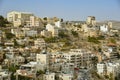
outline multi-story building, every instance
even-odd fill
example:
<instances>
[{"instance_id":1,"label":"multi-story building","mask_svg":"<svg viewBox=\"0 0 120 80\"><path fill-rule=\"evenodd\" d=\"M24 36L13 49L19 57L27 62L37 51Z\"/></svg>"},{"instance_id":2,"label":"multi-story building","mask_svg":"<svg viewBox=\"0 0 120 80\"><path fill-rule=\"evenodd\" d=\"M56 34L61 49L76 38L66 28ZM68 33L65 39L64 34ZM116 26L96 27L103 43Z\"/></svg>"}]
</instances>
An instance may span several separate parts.
<instances>
[{"instance_id":1,"label":"multi-story building","mask_svg":"<svg viewBox=\"0 0 120 80\"><path fill-rule=\"evenodd\" d=\"M51 33L52 31L52 36L55 37L59 36L58 35L58 29L55 25L47 24L46 26L46 30L50 31Z\"/></svg>"},{"instance_id":2,"label":"multi-story building","mask_svg":"<svg viewBox=\"0 0 120 80\"><path fill-rule=\"evenodd\" d=\"M52 36L52 32L46 30L42 30L44 31L41 31L41 36L47 37L51 37Z\"/></svg>"},{"instance_id":3,"label":"multi-story building","mask_svg":"<svg viewBox=\"0 0 120 80\"><path fill-rule=\"evenodd\" d=\"M12 11L13 12L9 12L7 15L7 19L8 21L13 23L13 26L18 27L18 26L26 24L26 22L30 20L30 16L34 16L32 15L34 14L26 12L22 12Z\"/></svg>"},{"instance_id":4,"label":"multi-story building","mask_svg":"<svg viewBox=\"0 0 120 80\"><path fill-rule=\"evenodd\" d=\"M73 74L66 74L62 73L59 75L59 79L62 80L73 80L73 76L74 78Z\"/></svg>"},{"instance_id":5,"label":"multi-story building","mask_svg":"<svg viewBox=\"0 0 120 80\"><path fill-rule=\"evenodd\" d=\"M7 70L2 69L1 65L0 68L0 80L11 80L10 77L11 77L11 73Z\"/></svg>"},{"instance_id":6,"label":"multi-story building","mask_svg":"<svg viewBox=\"0 0 120 80\"><path fill-rule=\"evenodd\" d=\"M82 26L82 30L80 31L87 32L88 32L88 28L87 24L83 24Z\"/></svg>"},{"instance_id":7,"label":"multi-story building","mask_svg":"<svg viewBox=\"0 0 120 80\"><path fill-rule=\"evenodd\" d=\"M55 22L55 26L59 28L61 27L61 25L60 21L56 21L58 22Z\"/></svg>"},{"instance_id":8,"label":"multi-story building","mask_svg":"<svg viewBox=\"0 0 120 80\"><path fill-rule=\"evenodd\" d=\"M63 67L64 67L65 70L65 67L67 66L69 68L73 65L74 65L74 68L89 67L90 67L91 56L91 52L89 51L88 51L81 49L72 49L67 53L60 53L62 54L55 53L57 54L54 53L50 54L49 61L50 59L50 65L53 67L57 66L61 67L58 65L60 64L64 64L65 66L60 66ZM59 63L59 64L57 64L55 63ZM66 64L67 63L69 64ZM67 68L66 69L67 71Z\"/></svg>"},{"instance_id":9,"label":"multi-story building","mask_svg":"<svg viewBox=\"0 0 120 80\"><path fill-rule=\"evenodd\" d=\"M113 63L107 62L109 63L97 63L97 73L100 75L110 75L112 73L114 75L118 75L116 74L118 69L119 69L119 65L120 65L119 63Z\"/></svg>"},{"instance_id":10,"label":"multi-story building","mask_svg":"<svg viewBox=\"0 0 120 80\"><path fill-rule=\"evenodd\" d=\"M36 30L29 30L25 32L26 36L36 37L38 33L37 32Z\"/></svg>"},{"instance_id":11,"label":"multi-story building","mask_svg":"<svg viewBox=\"0 0 120 80\"><path fill-rule=\"evenodd\" d=\"M8 60L12 63L10 64L19 65L20 65L24 63L25 59L24 57L20 56L16 56L13 58L12 58Z\"/></svg>"},{"instance_id":12,"label":"multi-story building","mask_svg":"<svg viewBox=\"0 0 120 80\"><path fill-rule=\"evenodd\" d=\"M22 76L23 76L36 79L37 78L36 75L37 71L42 70L44 70L44 65L36 62L30 62L27 64L21 65L19 69L16 70L16 80L19 80L19 75Z\"/></svg>"},{"instance_id":13,"label":"multi-story building","mask_svg":"<svg viewBox=\"0 0 120 80\"><path fill-rule=\"evenodd\" d=\"M67 62L72 64L73 63L75 67L79 68L82 67L89 67L90 65L91 56L91 52L89 51L88 51L81 49L72 49L68 52L70 53L64 53L63 55L66 60L67 60Z\"/></svg>"},{"instance_id":14,"label":"multi-story building","mask_svg":"<svg viewBox=\"0 0 120 80\"><path fill-rule=\"evenodd\" d=\"M41 53L36 55L36 61L47 66L48 68L49 60L49 53L48 53L44 51Z\"/></svg>"},{"instance_id":15,"label":"multi-story building","mask_svg":"<svg viewBox=\"0 0 120 80\"><path fill-rule=\"evenodd\" d=\"M108 25L102 25L104 26L100 26L100 31L105 33L109 31L109 29Z\"/></svg>"},{"instance_id":16,"label":"multi-story building","mask_svg":"<svg viewBox=\"0 0 120 80\"><path fill-rule=\"evenodd\" d=\"M89 25L93 25L92 26L96 25L96 21L94 16L88 16L86 23Z\"/></svg>"},{"instance_id":17,"label":"multi-story building","mask_svg":"<svg viewBox=\"0 0 120 80\"><path fill-rule=\"evenodd\" d=\"M55 80L55 73L45 72L47 73L43 75L43 80Z\"/></svg>"},{"instance_id":18,"label":"multi-story building","mask_svg":"<svg viewBox=\"0 0 120 80\"><path fill-rule=\"evenodd\" d=\"M26 25L24 26L29 27L36 27L43 26L42 21L39 17L34 16L30 16L30 20L26 22Z\"/></svg>"},{"instance_id":19,"label":"multi-story building","mask_svg":"<svg viewBox=\"0 0 120 80\"><path fill-rule=\"evenodd\" d=\"M36 40L35 39L34 44L36 48L41 48L42 49L46 47L46 43L45 43L44 39L40 38Z\"/></svg>"},{"instance_id":20,"label":"multi-story building","mask_svg":"<svg viewBox=\"0 0 120 80\"><path fill-rule=\"evenodd\" d=\"M84 33L84 36L86 36L89 37L87 36L94 37L98 36L97 31L93 28L88 28L88 31Z\"/></svg>"},{"instance_id":21,"label":"multi-story building","mask_svg":"<svg viewBox=\"0 0 120 80\"><path fill-rule=\"evenodd\" d=\"M108 25L110 29L114 26L113 25L112 22L108 22Z\"/></svg>"},{"instance_id":22,"label":"multi-story building","mask_svg":"<svg viewBox=\"0 0 120 80\"><path fill-rule=\"evenodd\" d=\"M25 37L25 32L23 30L19 29L11 29L11 33L15 35L17 38L24 37Z\"/></svg>"},{"instance_id":23,"label":"multi-story building","mask_svg":"<svg viewBox=\"0 0 120 80\"><path fill-rule=\"evenodd\" d=\"M97 66L97 73L101 75L104 75L105 73L105 64L103 63L98 63Z\"/></svg>"},{"instance_id":24,"label":"multi-story building","mask_svg":"<svg viewBox=\"0 0 120 80\"><path fill-rule=\"evenodd\" d=\"M39 26L39 18L38 18L34 16L30 16L30 23L31 21L30 26Z\"/></svg>"}]
</instances>

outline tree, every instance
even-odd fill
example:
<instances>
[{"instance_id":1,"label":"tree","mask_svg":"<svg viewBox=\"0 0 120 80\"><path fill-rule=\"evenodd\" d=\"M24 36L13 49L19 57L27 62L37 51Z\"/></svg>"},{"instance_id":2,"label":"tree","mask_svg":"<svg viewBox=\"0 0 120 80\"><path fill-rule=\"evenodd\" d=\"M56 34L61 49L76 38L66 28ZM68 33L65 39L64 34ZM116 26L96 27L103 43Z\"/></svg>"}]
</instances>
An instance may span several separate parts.
<instances>
[{"instance_id":1,"label":"tree","mask_svg":"<svg viewBox=\"0 0 120 80\"><path fill-rule=\"evenodd\" d=\"M45 42L52 43L56 42L57 40L57 38L55 37L51 37L49 38L45 38Z\"/></svg>"},{"instance_id":2,"label":"tree","mask_svg":"<svg viewBox=\"0 0 120 80\"><path fill-rule=\"evenodd\" d=\"M8 19L6 19L2 16L0 14L0 27L5 27L7 26L5 25L10 23L6 20Z\"/></svg>"},{"instance_id":3,"label":"tree","mask_svg":"<svg viewBox=\"0 0 120 80\"><path fill-rule=\"evenodd\" d=\"M0 16L0 27L4 27L5 26L4 21L4 17L2 16Z\"/></svg>"},{"instance_id":4,"label":"tree","mask_svg":"<svg viewBox=\"0 0 120 80\"><path fill-rule=\"evenodd\" d=\"M91 58L92 62L92 63L94 66L94 68L97 64L98 62L98 58L99 57L95 56Z\"/></svg>"},{"instance_id":5,"label":"tree","mask_svg":"<svg viewBox=\"0 0 120 80\"><path fill-rule=\"evenodd\" d=\"M16 40L15 38L14 40L14 46L19 46L19 45Z\"/></svg>"},{"instance_id":6,"label":"tree","mask_svg":"<svg viewBox=\"0 0 120 80\"><path fill-rule=\"evenodd\" d=\"M62 32L58 32L60 33L58 34L60 38L64 38L68 37L67 33L66 35L65 32L61 31Z\"/></svg>"},{"instance_id":7,"label":"tree","mask_svg":"<svg viewBox=\"0 0 120 80\"><path fill-rule=\"evenodd\" d=\"M8 68L10 72L16 72L17 68L16 66L12 65Z\"/></svg>"},{"instance_id":8,"label":"tree","mask_svg":"<svg viewBox=\"0 0 120 80\"><path fill-rule=\"evenodd\" d=\"M114 38L110 38L110 42L116 44L116 40Z\"/></svg>"},{"instance_id":9,"label":"tree","mask_svg":"<svg viewBox=\"0 0 120 80\"><path fill-rule=\"evenodd\" d=\"M15 37L15 35L11 33L6 33L6 37L7 39L11 39Z\"/></svg>"},{"instance_id":10,"label":"tree","mask_svg":"<svg viewBox=\"0 0 120 80\"><path fill-rule=\"evenodd\" d=\"M71 32L74 37L78 37L78 33L75 31L71 31Z\"/></svg>"},{"instance_id":11,"label":"tree","mask_svg":"<svg viewBox=\"0 0 120 80\"><path fill-rule=\"evenodd\" d=\"M45 20L47 20L47 17L42 18Z\"/></svg>"},{"instance_id":12,"label":"tree","mask_svg":"<svg viewBox=\"0 0 120 80\"><path fill-rule=\"evenodd\" d=\"M65 20L61 19L61 23L62 22Z\"/></svg>"},{"instance_id":13,"label":"tree","mask_svg":"<svg viewBox=\"0 0 120 80\"><path fill-rule=\"evenodd\" d=\"M21 28L25 27L23 25L19 25L20 29ZM24 25L25 25L25 24L24 23Z\"/></svg>"},{"instance_id":14,"label":"tree","mask_svg":"<svg viewBox=\"0 0 120 80\"><path fill-rule=\"evenodd\" d=\"M101 35L96 38L100 40L105 40L105 36Z\"/></svg>"},{"instance_id":15,"label":"tree","mask_svg":"<svg viewBox=\"0 0 120 80\"><path fill-rule=\"evenodd\" d=\"M113 73L110 73L110 77L109 80L114 80L114 76Z\"/></svg>"},{"instance_id":16,"label":"tree","mask_svg":"<svg viewBox=\"0 0 120 80\"><path fill-rule=\"evenodd\" d=\"M96 44L100 43L97 38L93 37L88 36L90 37L88 37L88 42L91 42Z\"/></svg>"}]
</instances>

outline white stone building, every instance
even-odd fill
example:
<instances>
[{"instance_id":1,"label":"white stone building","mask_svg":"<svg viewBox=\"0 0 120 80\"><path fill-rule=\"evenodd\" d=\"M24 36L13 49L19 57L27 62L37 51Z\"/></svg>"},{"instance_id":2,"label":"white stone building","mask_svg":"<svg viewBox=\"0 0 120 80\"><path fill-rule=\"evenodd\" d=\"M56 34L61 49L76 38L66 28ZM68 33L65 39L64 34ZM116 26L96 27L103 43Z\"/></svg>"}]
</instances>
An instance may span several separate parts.
<instances>
[{"instance_id":1,"label":"white stone building","mask_svg":"<svg viewBox=\"0 0 120 80\"><path fill-rule=\"evenodd\" d=\"M27 36L36 37L38 34L36 30L28 30L30 31L26 31L25 34Z\"/></svg>"},{"instance_id":2,"label":"white stone building","mask_svg":"<svg viewBox=\"0 0 120 80\"><path fill-rule=\"evenodd\" d=\"M52 36L55 37L59 36L58 35L58 29L55 25L47 24L46 26L46 30L52 32Z\"/></svg>"},{"instance_id":3,"label":"white stone building","mask_svg":"<svg viewBox=\"0 0 120 80\"><path fill-rule=\"evenodd\" d=\"M103 63L98 63L97 66L97 73L101 75L104 75L105 73L105 64Z\"/></svg>"},{"instance_id":4,"label":"white stone building","mask_svg":"<svg viewBox=\"0 0 120 80\"><path fill-rule=\"evenodd\" d=\"M89 25L94 25L92 26L96 25L96 21L94 16L88 16L87 19L86 23Z\"/></svg>"},{"instance_id":5,"label":"white stone building","mask_svg":"<svg viewBox=\"0 0 120 80\"><path fill-rule=\"evenodd\" d=\"M28 12L20 12L16 11L12 11L7 14L7 19L8 21L13 23L14 26L17 27L21 25L23 25L27 22L25 21L28 21L30 20L30 16L33 16L33 14Z\"/></svg>"},{"instance_id":6,"label":"white stone building","mask_svg":"<svg viewBox=\"0 0 120 80\"><path fill-rule=\"evenodd\" d=\"M41 31L41 36L47 37L51 37L52 36L52 32L46 30L42 30L44 31Z\"/></svg>"},{"instance_id":7,"label":"white stone building","mask_svg":"<svg viewBox=\"0 0 120 80\"><path fill-rule=\"evenodd\" d=\"M59 76L60 79L65 80L73 80L73 74L67 74L61 73Z\"/></svg>"},{"instance_id":8,"label":"white stone building","mask_svg":"<svg viewBox=\"0 0 120 80\"><path fill-rule=\"evenodd\" d=\"M100 75L110 75L112 73L114 75L116 75L117 71L119 68L119 63L113 63L110 62L106 63L97 63L97 73Z\"/></svg>"},{"instance_id":9,"label":"white stone building","mask_svg":"<svg viewBox=\"0 0 120 80\"><path fill-rule=\"evenodd\" d=\"M109 27L106 25L102 25L104 26L100 26L100 31L105 33L109 31Z\"/></svg>"},{"instance_id":10,"label":"white stone building","mask_svg":"<svg viewBox=\"0 0 120 80\"><path fill-rule=\"evenodd\" d=\"M55 73L45 72L47 73L43 75L43 80L55 80Z\"/></svg>"},{"instance_id":11,"label":"white stone building","mask_svg":"<svg viewBox=\"0 0 120 80\"><path fill-rule=\"evenodd\" d=\"M60 21L56 21L58 22L55 22L55 26L59 28L61 28L61 24Z\"/></svg>"},{"instance_id":12,"label":"white stone building","mask_svg":"<svg viewBox=\"0 0 120 80\"><path fill-rule=\"evenodd\" d=\"M37 48L41 48L41 49L46 47L46 43L45 43L44 39L40 38L34 41L34 46Z\"/></svg>"},{"instance_id":13,"label":"white stone building","mask_svg":"<svg viewBox=\"0 0 120 80\"><path fill-rule=\"evenodd\" d=\"M82 67L89 67L90 65L91 56L91 52L89 51L88 51L81 49L72 49L68 52L70 53L64 53L63 55L67 62L72 64L73 63L75 67L79 68Z\"/></svg>"}]
</instances>

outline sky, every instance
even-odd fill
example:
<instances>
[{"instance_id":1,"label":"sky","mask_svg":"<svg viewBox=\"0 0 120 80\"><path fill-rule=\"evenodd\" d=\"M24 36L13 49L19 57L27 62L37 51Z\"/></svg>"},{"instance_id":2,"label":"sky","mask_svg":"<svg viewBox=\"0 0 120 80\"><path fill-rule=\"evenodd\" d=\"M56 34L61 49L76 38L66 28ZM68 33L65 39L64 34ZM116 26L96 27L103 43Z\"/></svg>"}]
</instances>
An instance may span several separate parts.
<instances>
[{"instance_id":1,"label":"sky","mask_svg":"<svg viewBox=\"0 0 120 80\"><path fill-rule=\"evenodd\" d=\"M57 17L65 19L63 20L67 20L72 21L70 20L78 21L82 21L86 20L87 16L94 16L97 18L95 19L99 21L110 20L119 20L120 22L120 0L0 0L0 15L3 15L5 18L7 14L7 12L13 11L30 12L37 16L42 18L45 17Z\"/></svg>"}]
</instances>

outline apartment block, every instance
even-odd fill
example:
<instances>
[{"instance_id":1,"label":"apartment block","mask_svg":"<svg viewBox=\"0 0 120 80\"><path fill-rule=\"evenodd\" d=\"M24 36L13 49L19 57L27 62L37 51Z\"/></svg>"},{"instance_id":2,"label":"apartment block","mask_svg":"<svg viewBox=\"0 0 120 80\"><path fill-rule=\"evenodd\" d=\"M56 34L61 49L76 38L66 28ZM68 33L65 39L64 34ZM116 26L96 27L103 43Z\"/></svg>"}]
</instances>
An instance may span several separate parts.
<instances>
[{"instance_id":1,"label":"apartment block","mask_svg":"<svg viewBox=\"0 0 120 80\"><path fill-rule=\"evenodd\" d=\"M12 11L8 13L7 16L7 20L10 22L12 22L14 27L18 27L18 26L26 24L26 22L30 20L30 16L34 16L33 15L32 13L24 12Z\"/></svg>"}]
</instances>

